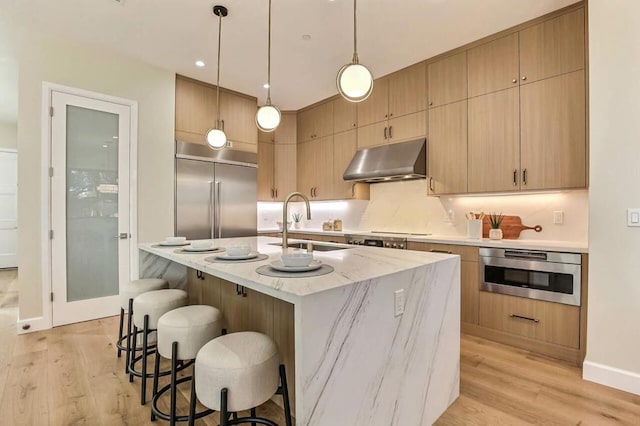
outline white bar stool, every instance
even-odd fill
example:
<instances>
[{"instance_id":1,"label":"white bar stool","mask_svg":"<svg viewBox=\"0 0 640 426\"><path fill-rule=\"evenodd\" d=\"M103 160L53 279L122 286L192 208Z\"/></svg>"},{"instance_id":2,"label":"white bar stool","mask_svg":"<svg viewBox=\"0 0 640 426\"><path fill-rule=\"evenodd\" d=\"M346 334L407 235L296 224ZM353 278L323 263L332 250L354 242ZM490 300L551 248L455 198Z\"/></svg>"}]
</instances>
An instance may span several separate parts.
<instances>
[{"instance_id":1,"label":"white bar stool","mask_svg":"<svg viewBox=\"0 0 640 426\"><path fill-rule=\"evenodd\" d=\"M175 309L166 313L159 318L157 328L157 338L153 382L153 398L151 408L151 420L154 421L156 417L169 421L172 426L177 422L187 422L190 416L196 419L210 414L212 410L195 413L196 404L194 375L177 379L177 372L194 364L198 351L207 343L222 334L222 313L214 307L205 305L192 305ZM177 385L188 381L191 380L191 391L189 415L178 416L176 410ZM171 382L158 391L158 382L160 370L160 356L171 360ZM157 406L159 399L168 391L170 391L170 413L163 413ZM189 361L179 366L178 361Z\"/></svg>"},{"instance_id":2,"label":"white bar stool","mask_svg":"<svg viewBox=\"0 0 640 426\"><path fill-rule=\"evenodd\" d=\"M128 371L128 367L130 360L130 354L129 347L132 324L132 304L135 297L143 293L150 291L165 289L169 289L169 284L165 279L151 278L145 278L131 281L124 284L120 291L121 306L120 313L118 338L116 346L117 348L117 357L121 358L121 352L125 351L126 356L125 367L125 375ZM124 315L127 311L127 333L123 336Z\"/></svg>"},{"instance_id":3,"label":"white bar stool","mask_svg":"<svg viewBox=\"0 0 640 426\"><path fill-rule=\"evenodd\" d=\"M278 426L271 420L256 416L256 407L264 403L277 393L283 396L285 420L287 426L292 426L289 398L284 365L279 364L280 355L274 341L265 334L254 332L239 332L221 336L204 345L197 354L195 364L195 389L198 400L206 407L220 412L220 426L227 426L245 423L260 424L270 426ZM230 419L230 414L250 409L250 416ZM194 418L191 416L189 425L193 424Z\"/></svg>"},{"instance_id":4,"label":"white bar stool","mask_svg":"<svg viewBox=\"0 0 640 426\"><path fill-rule=\"evenodd\" d=\"M137 340L138 330L142 328L142 354L136 357L134 352L131 358L128 371L129 373L129 381L133 381L133 376L142 377L141 390L141 405L145 405L146 401L146 379L152 377L152 374L147 373L147 359L148 355L153 354L155 350L149 351L148 338L150 333L157 330L158 320L164 314L174 309L188 305L188 296L185 291L177 289L164 289L139 294L133 301L133 320L134 326L132 334L132 343L130 347L137 348ZM141 360L142 366L141 372L135 369L135 364ZM169 371L161 373L161 375L168 375Z\"/></svg>"}]
</instances>

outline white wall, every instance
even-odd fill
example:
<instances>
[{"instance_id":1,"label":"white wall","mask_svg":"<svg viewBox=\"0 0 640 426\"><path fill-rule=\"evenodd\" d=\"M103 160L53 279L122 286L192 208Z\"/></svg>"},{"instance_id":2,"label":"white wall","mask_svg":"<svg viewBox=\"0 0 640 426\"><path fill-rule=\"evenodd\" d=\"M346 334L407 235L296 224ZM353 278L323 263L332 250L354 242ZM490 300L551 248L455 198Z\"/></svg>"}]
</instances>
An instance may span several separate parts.
<instances>
[{"instance_id":1,"label":"white wall","mask_svg":"<svg viewBox=\"0 0 640 426\"><path fill-rule=\"evenodd\" d=\"M17 149L17 123L10 123L0 122L0 148L13 149Z\"/></svg>"},{"instance_id":2,"label":"white wall","mask_svg":"<svg viewBox=\"0 0 640 426\"><path fill-rule=\"evenodd\" d=\"M590 253L587 357L583 377L640 394L640 228L626 227L626 208L640 206L640 84L637 79L640 72L640 2L636 0L589 0L590 158L590 224L589 249Z\"/></svg>"},{"instance_id":3,"label":"white wall","mask_svg":"<svg viewBox=\"0 0 640 426\"><path fill-rule=\"evenodd\" d=\"M140 242L158 240L173 233L174 117L175 77L173 73L94 47L24 33L19 35L19 106L18 117L19 181L19 243L18 248L20 295L20 319L39 317L42 313L40 237L45 230L40 229L41 169L41 110L42 82L46 81L138 101L139 110L138 155L138 237Z\"/></svg>"}]
</instances>

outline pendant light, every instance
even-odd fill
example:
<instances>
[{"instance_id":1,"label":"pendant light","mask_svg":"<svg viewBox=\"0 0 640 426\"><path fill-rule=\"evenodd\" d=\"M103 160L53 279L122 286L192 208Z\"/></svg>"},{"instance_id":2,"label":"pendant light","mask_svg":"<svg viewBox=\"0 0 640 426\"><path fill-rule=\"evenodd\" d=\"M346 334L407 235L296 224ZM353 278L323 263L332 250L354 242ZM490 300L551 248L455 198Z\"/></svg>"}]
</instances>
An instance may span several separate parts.
<instances>
[{"instance_id":1,"label":"pendant light","mask_svg":"<svg viewBox=\"0 0 640 426\"><path fill-rule=\"evenodd\" d=\"M266 104L258 109L256 116L256 123L259 129L264 132L272 132L277 128L281 120L281 114L279 109L275 106L271 104L270 92L271 86L270 80L271 58L271 0L268 0L268 59L267 97Z\"/></svg>"},{"instance_id":2,"label":"pendant light","mask_svg":"<svg viewBox=\"0 0 640 426\"><path fill-rule=\"evenodd\" d=\"M217 64L216 96L217 114L216 122L214 128L208 130L206 137L207 144L213 149L221 149L227 146L227 137L221 125L220 114L220 86L219 82L220 78L220 61L221 39L221 27L222 17L226 17L228 13L227 7L216 5L213 9L213 13L219 17L218 43Z\"/></svg>"},{"instance_id":3,"label":"pendant light","mask_svg":"<svg viewBox=\"0 0 640 426\"><path fill-rule=\"evenodd\" d=\"M360 64L357 52L357 30L356 7L356 0L354 0L354 50L352 62L343 66L339 71L337 75L336 82L338 90L342 97L348 101L353 102L361 102L368 98L372 91L373 87L373 78L371 72L364 66Z\"/></svg>"}]
</instances>

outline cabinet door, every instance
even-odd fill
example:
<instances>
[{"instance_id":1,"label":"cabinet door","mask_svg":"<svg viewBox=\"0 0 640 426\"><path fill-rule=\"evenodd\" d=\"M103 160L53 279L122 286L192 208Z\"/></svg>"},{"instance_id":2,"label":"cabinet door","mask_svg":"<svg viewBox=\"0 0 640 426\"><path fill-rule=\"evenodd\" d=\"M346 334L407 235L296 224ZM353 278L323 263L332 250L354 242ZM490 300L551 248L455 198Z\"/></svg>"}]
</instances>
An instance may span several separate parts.
<instances>
[{"instance_id":1,"label":"cabinet door","mask_svg":"<svg viewBox=\"0 0 640 426\"><path fill-rule=\"evenodd\" d=\"M468 192L510 191L519 189L519 180L518 176L520 148L519 139L519 89L515 87L510 89L469 99L468 115Z\"/></svg>"},{"instance_id":2,"label":"cabinet door","mask_svg":"<svg viewBox=\"0 0 640 426\"><path fill-rule=\"evenodd\" d=\"M389 88L389 80L387 76L374 81L373 89L371 95L364 101L357 104L357 112L358 126L365 126L387 120L388 116Z\"/></svg>"},{"instance_id":3,"label":"cabinet door","mask_svg":"<svg viewBox=\"0 0 640 426\"><path fill-rule=\"evenodd\" d=\"M479 266L477 262L461 261L461 321L467 323L474 324L478 324L479 296Z\"/></svg>"},{"instance_id":4,"label":"cabinet door","mask_svg":"<svg viewBox=\"0 0 640 426\"><path fill-rule=\"evenodd\" d=\"M312 189L315 185L315 162L313 156L313 141L308 141L306 142L298 143L296 155L297 161L296 167L297 185L297 190L310 198L312 197Z\"/></svg>"},{"instance_id":5,"label":"cabinet door","mask_svg":"<svg viewBox=\"0 0 640 426\"><path fill-rule=\"evenodd\" d=\"M313 110L306 110L297 114L297 142L304 142L312 139L314 130L313 128L314 124Z\"/></svg>"},{"instance_id":6,"label":"cabinet door","mask_svg":"<svg viewBox=\"0 0 640 426\"><path fill-rule=\"evenodd\" d=\"M222 286L222 280L218 278L211 275L205 274L205 278L202 284L202 294L201 303L207 305L215 307L222 311L222 302L221 298ZM229 283L225 281L226 284L231 284Z\"/></svg>"},{"instance_id":7,"label":"cabinet door","mask_svg":"<svg viewBox=\"0 0 640 426\"><path fill-rule=\"evenodd\" d=\"M428 90L429 107L432 108L459 101L467 98L467 51L439 60L428 65L427 71L428 75Z\"/></svg>"},{"instance_id":8,"label":"cabinet door","mask_svg":"<svg viewBox=\"0 0 640 426\"><path fill-rule=\"evenodd\" d=\"M526 85L521 87L521 149L522 189L538 189L581 188L586 186L586 111L584 71L578 71Z\"/></svg>"},{"instance_id":9,"label":"cabinet door","mask_svg":"<svg viewBox=\"0 0 640 426\"><path fill-rule=\"evenodd\" d=\"M327 200L334 199L334 167L333 163L334 155L333 136L328 136L311 142L312 146L312 160L315 165L314 170L315 189L313 193L314 200Z\"/></svg>"},{"instance_id":10,"label":"cabinet door","mask_svg":"<svg viewBox=\"0 0 640 426\"><path fill-rule=\"evenodd\" d=\"M463 193L467 191L467 100L431 109L429 113L428 170L431 194L444 194Z\"/></svg>"},{"instance_id":11,"label":"cabinet door","mask_svg":"<svg viewBox=\"0 0 640 426\"><path fill-rule=\"evenodd\" d=\"M388 118L398 117L424 110L426 109L426 66L424 62L420 63L394 74L389 77L389 97Z\"/></svg>"},{"instance_id":12,"label":"cabinet door","mask_svg":"<svg viewBox=\"0 0 640 426\"><path fill-rule=\"evenodd\" d=\"M233 142L233 149L237 150L253 152L257 152L257 127L255 123L255 116L257 109L257 105L256 100L224 91L220 92L220 112L223 128L229 140Z\"/></svg>"},{"instance_id":13,"label":"cabinet door","mask_svg":"<svg viewBox=\"0 0 640 426\"><path fill-rule=\"evenodd\" d=\"M338 133L357 128L357 103L349 102L341 97L334 100L333 101L334 133Z\"/></svg>"},{"instance_id":14,"label":"cabinet door","mask_svg":"<svg viewBox=\"0 0 640 426\"><path fill-rule=\"evenodd\" d=\"M387 132L389 143L395 143L405 141L411 139L415 139L419 137L424 137L427 133L427 115L426 111L423 111L406 115L389 120Z\"/></svg>"},{"instance_id":15,"label":"cabinet door","mask_svg":"<svg viewBox=\"0 0 640 426\"><path fill-rule=\"evenodd\" d=\"M350 199L354 197L354 183L343 181L343 174L351 161L357 149L357 130L350 130L350 131L339 133L334 135L334 199Z\"/></svg>"},{"instance_id":16,"label":"cabinet door","mask_svg":"<svg viewBox=\"0 0 640 426\"><path fill-rule=\"evenodd\" d=\"M294 112L285 112L281 114L281 121L275 132L270 133L274 136L274 143L281 144L297 144L297 114Z\"/></svg>"},{"instance_id":17,"label":"cabinet door","mask_svg":"<svg viewBox=\"0 0 640 426\"><path fill-rule=\"evenodd\" d=\"M381 122L366 126L358 127L357 132L357 148L360 149L387 144L388 142L388 121L383 121Z\"/></svg>"},{"instance_id":18,"label":"cabinet door","mask_svg":"<svg viewBox=\"0 0 640 426\"><path fill-rule=\"evenodd\" d=\"M188 142L206 144L204 137L207 131L214 126L216 114L215 93L214 89L206 85L178 76L176 77L175 108L175 125L176 139Z\"/></svg>"},{"instance_id":19,"label":"cabinet door","mask_svg":"<svg viewBox=\"0 0 640 426\"><path fill-rule=\"evenodd\" d=\"M257 188L257 197L258 201L271 201L275 198L273 176L274 178L274 144L266 142L258 142L258 151Z\"/></svg>"},{"instance_id":20,"label":"cabinet door","mask_svg":"<svg viewBox=\"0 0 640 426\"><path fill-rule=\"evenodd\" d=\"M513 87L518 85L519 77L518 34L515 33L476 47L468 51L468 96L472 97L489 93Z\"/></svg>"},{"instance_id":21,"label":"cabinet door","mask_svg":"<svg viewBox=\"0 0 640 426\"><path fill-rule=\"evenodd\" d=\"M584 9L577 10L528 28L520 32L520 65L521 83L529 83L550 77L582 69L585 67L585 28Z\"/></svg>"},{"instance_id":22,"label":"cabinet door","mask_svg":"<svg viewBox=\"0 0 640 426\"><path fill-rule=\"evenodd\" d=\"M334 130L333 117L333 102L326 102L312 109L314 135L314 139L318 138L322 138L333 134Z\"/></svg>"},{"instance_id":23,"label":"cabinet door","mask_svg":"<svg viewBox=\"0 0 640 426\"><path fill-rule=\"evenodd\" d=\"M263 294L241 286L223 280L221 287L221 301L225 327L229 333L245 331L254 331L264 333L269 335L273 335L273 298Z\"/></svg>"},{"instance_id":24,"label":"cabinet door","mask_svg":"<svg viewBox=\"0 0 640 426\"><path fill-rule=\"evenodd\" d=\"M296 179L297 167L296 144L282 144L276 143L274 146L275 151L274 158L275 156L274 179L275 199L283 202L287 195L296 191Z\"/></svg>"},{"instance_id":25,"label":"cabinet door","mask_svg":"<svg viewBox=\"0 0 640 426\"><path fill-rule=\"evenodd\" d=\"M197 271L192 268L187 268L187 291L190 305L194 305L202 303L202 287L203 280L200 280L197 276Z\"/></svg>"},{"instance_id":26,"label":"cabinet door","mask_svg":"<svg viewBox=\"0 0 640 426\"><path fill-rule=\"evenodd\" d=\"M278 299L274 299L273 332L273 338L277 345L281 355L282 363L285 365L287 378L288 388L291 406L295 408L295 328L294 305Z\"/></svg>"}]
</instances>

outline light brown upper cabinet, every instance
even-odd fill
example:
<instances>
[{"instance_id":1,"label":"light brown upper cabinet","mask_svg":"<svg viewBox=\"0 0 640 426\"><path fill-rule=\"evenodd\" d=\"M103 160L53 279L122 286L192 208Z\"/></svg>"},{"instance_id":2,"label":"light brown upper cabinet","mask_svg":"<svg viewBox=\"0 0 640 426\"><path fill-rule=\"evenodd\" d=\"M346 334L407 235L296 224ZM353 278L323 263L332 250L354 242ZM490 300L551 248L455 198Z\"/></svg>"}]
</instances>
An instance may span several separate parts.
<instances>
[{"instance_id":1,"label":"light brown upper cabinet","mask_svg":"<svg viewBox=\"0 0 640 426\"><path fill-rule=\"evenodd\" d=\"M517 32L509 35L473 48L468 51L468 96L473 97L517 86L519 82L518 34Z\"/></svg>"},{"instance_id":2,"label":"light brown upper cabinet","mask_svg":"<svg viewBox=\"0 0 640 426\"><path fill-rule=\"evenodd\" d=\"M288 194L296 190L296 112L283 112L281 122L277 129L273 132L259 132L258 163L258 201L283 201Z\"/></svg>"},{"instance_id":3,"label":"light brown upper cabinet","mask_svg":"<svg viewBox=\"0 0 640 426\"><path fill-rule=\"evenodd\" d=\"M298 115L298 141L306 141L325 137L333 134L334 129L333 118L333 102L327 102L301 112Z\"/></svg>"},{"instance_id":4,"label":"light brown upper cabinet","mask_svg":"<svg viewBox=\"0 0 640 426\"><path fill-rule=\"evenodd\" d=\"M215 126L217 116L216 101L216 87L205 83L177 75L176 80L176 88L175 135L176 139L193 143L206 144L205 137L207 131ZM222 126L233 145L233 149L252 152L257 152L258 131L254 119L257 107L257 99L220 88L220 117L223 122Z\"/></svg>"},{"instance_id":5,"label":"light brown upper cabinet","mask_svg":"<svg viewBox=\"0 0 640 426\"><path fill-rule=\"evenodd\" d=\"M467 100L458 102L431 109L429 114L428 169L429 177L429 194L454 194L467 192Z\"/></svg>"},{"instance_id":6,"label":"light brown upper cabinet","mask_svg":"<svg viewBox=\"0 0 640 426\"><path fill-rule=\"evenodd\" d=\"M432 108L459 101L467 98L467 52L465 51L431 63L427 67L428 88L427 88L429 108Z\"/></svg>"},{"instance_id":7,"label":"light brown upper cabinet","mask_svg":"<svg viewBox=\"0 0 640 426\"><path fill-rule=\"evenodd\" d=\"M299 143L297 144L297 189L311 199L318 200L323 200L332 199L334 178L333 161L334 157L333 148L333 136L329 136L322 138Z\"/></svg>"},{"instance_id":8,"label":"light brown upper cabinet","mask_svg":"<svg viewBox=\"0 0 640 426\"><path fill-rule=\"evenodd\" d=\"M275 197L274 188L274 144L269 142L258 141L258 151L257 186L257 201L273 201Z\"/></svg>"},{"instance_id":9,"label":"light brown upper cabinet","mask_svg":"<svg viewBox=\"0 0 640 426\"><path fill-rule=\"evenodd\" d=\"M405 141L409 139L418 138L426 135L427 131L427 110L392 118L388 121L387 136L388 143L393 143Z\"/></svg>"},{"instance_id":10,"label":"light brown upper cabinet","mask_svg":"<svg viewBox=\"0 0 640 426\"><path fill-rule=\"evenodd\" d=\"M343 179L344 172L350 163L357 149L357 132L355 129L346 132L342 132L334 135L334 161L333 170L334 174L333 199L369 199L369 184L361 183L345 182Z\"/></svg>"},{"instance_id":11,"label":"light brown upper cabinet","mask_svg":"<svg viewBox=\"0 0 640 426\"><path fill-rule=\"evenodd\" d=\"M585 26L584 7L576 10L525 29L520 32L520 79L522 84L531 83L543 79L585 68Z\"/></svg>"},{"instance_id":12,"label":"light brown upper cabinet","mask_svg":"<svg viewBox=\"0 0 640 426\"><path fill-rule=\"evenodd\" d=\"M521 147L522 189L530 189L581 188L586 186L586 116L585 77L584 70L581 70L521 86L521 104L520 108L521 134Z\"/></svg>"},{"instance_id":13,"label":"light brown upper cabinet","mask_svg":"<svg viewBox=\"0 0 640 426\"><path fill-rule=\"evenodd\" d=\"M333 113L334 133L338 133L349 130L356 129L357 125L357 107L355 103L347 101L341 97L340 97L333 100Z\"/></svg>"},{"instance_id":14,"label":"light brown upper cabinet","mask_svg":"<svg viewBox=\"0 0 640 426\"><path fill-rule=\"evenodd\" d=\"M364 126L421 111L426 109L426 96L425 63L422 62L382 78L375 80L372 95L367 99L357 105L358 121L358 126Z\"/></svg>"},{"instance_id":15,"label":"light brown upper cabinet","mask_svg":"<svg viewBox=\"0 0 640 426\"><path fill-rule=\"evenodd\" d=\"M520 189L519 182L520 156L519 125L519 91L518 87L468 99L468 192L512 191Z\"/></svg>"},{"instance_id":16,"label":"light brown upper cabinet","mask_svg":"<svg viewBox=\"0 0 640 426\"><path fill-rule=\"evenodd\" d=\"M358 127L357 132L357 149L361 149L388 144L387 127L387 121L383 121L381 122Z\"/></svg>"}]
</instances>

